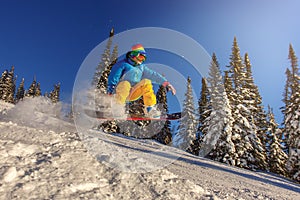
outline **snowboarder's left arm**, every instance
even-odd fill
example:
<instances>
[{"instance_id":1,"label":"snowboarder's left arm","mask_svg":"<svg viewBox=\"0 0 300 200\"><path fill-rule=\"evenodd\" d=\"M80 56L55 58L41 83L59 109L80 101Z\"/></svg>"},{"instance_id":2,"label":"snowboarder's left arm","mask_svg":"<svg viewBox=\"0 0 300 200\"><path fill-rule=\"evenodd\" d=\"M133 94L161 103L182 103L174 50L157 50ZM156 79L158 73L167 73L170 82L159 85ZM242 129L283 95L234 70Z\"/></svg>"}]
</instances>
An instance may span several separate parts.
<instances>
[{"instance_id":1,"label":"snowboarder's left arm","mask_svg":"<svg viewBox=\"0 0 300 200\"><path fill-rule=\"evenodd\" d=\"M157 72L152 70L146 66L144 66L144 68L143 77L151 80L152 82L162 85L167 88L167 90L172 92L173 96L174 95L176 94L176 91L174 87L168 82L166 78Z\"/></svg>"},{"instance_id":2,"label":"snowboarder's left arm","mask_svg":"<svg viewBox=\"0 0 300 200\"><path fill-rule=\"evenodd\" d=\"M152 70L146 66L144 64L143 77L144 78L149 79L153 82L161 85L168 80L163 76L157 72Z\"/></svg>"}]
</instances>

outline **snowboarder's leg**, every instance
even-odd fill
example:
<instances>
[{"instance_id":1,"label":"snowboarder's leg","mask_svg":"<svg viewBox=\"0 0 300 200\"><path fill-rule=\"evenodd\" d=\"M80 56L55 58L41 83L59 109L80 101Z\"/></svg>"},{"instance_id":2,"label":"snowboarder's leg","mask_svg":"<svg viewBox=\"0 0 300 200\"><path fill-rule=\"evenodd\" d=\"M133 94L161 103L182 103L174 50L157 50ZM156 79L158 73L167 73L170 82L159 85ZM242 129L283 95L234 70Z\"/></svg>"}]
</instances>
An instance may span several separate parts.
<instances>
[{"instance_id":1,"label":"snowboarder's leg","mask_svg":"<svg viewBox=\"0 0 300 200\"><path fill-rule=\"evenodd\" d=\"M127 81L123 81L119 83L116 88L116 92L115 99L118 104L120 104L125 105L125 103L130 93L131 88L131 84Z\"/></svg>"},{"instance_id":2,"label":"snowboarder's leg","mask_svg":"<svg viewBox=\"0 0 300 200\"><path fill-rule=\"evenodd\" d=\"M145 107L145 111L144 111L146 116L152 118L159 118L161 114L161 112L157 110L155 106L157 102L156 100L156 96L154 93L154 92L151 80L147 79L143 79L143 80L134 86L131 91L129 96L129 100L133 101L136 100L142 96L143 96L143 99Z\"/></svg>"},{"instance_id":3,"label":"snowboarder's leg","mask_svg":"<svg viewBox=\"0 0 300 200\"><path fill-rule=\"evenodd\" d=\"M143 98L145 106L152 106L156 104L156 96L155 96L151 80L147 79L143 79L133 87L128 98L129 101L134 101L138 99L142 96L143 96Z\"/></svg>"},{"instance_id":4,"label":"snowboarder's leg","mask_svg":"<svg viewBox=\"0 0 300 200\"><path fill-rule=\"evenodd\" d=\"M126 118L127 116L125 109L125 103L128 96L130 92L131 86L131 84L127 81L120 81L116 88L116 93L114 97L116 104L111 106L110 110L113 118L118 119Z\"/></svg>"}]
</instances>

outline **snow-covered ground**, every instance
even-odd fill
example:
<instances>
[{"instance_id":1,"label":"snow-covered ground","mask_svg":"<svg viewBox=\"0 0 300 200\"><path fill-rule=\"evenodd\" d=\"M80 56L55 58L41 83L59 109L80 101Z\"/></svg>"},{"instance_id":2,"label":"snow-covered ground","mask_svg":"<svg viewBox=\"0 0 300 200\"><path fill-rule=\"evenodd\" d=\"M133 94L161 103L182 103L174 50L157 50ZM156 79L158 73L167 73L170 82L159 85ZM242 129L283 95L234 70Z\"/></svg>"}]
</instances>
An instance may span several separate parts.
<instances>
[{"instance_id":1,"label":"snow-covered ground","mask_svg":"<svg viewBox=\"0 0 300 200\"><path fill-rule=\"evenodd\" d=\"M293 200L300 199L300 185L278 176L267 173L250 171L228 166L192 155L182 151L163 145L151 140L140 140L127 138L117 134L109 135L91 130L84 135L78 133L74 125L57 115L56 108L44 105L48 102L41 100L39 110L30 106L34 102L21 104L11 108L5 115L0 115L0 199L165 199L276 199L289 199ZM149 165L158 157L165 161L162 166L154 165L150 169ZM93 152L97 148L93 145L100 143L106 150L105 152ZM144 164L145 172L138 172ZM151 159L146 158L151 153Z\"/></svg>"},{"instance_id":2,"label":"snow-covered ground","mask_svg":"<svg viewBox=\"0 0 300 200\"><path fill-rule=\"evenodd\" d=\"M1 101L0 102L0 114L6 114L8 110L9 110L15 106L12 104Z\"/></svg>"}]
</instances>

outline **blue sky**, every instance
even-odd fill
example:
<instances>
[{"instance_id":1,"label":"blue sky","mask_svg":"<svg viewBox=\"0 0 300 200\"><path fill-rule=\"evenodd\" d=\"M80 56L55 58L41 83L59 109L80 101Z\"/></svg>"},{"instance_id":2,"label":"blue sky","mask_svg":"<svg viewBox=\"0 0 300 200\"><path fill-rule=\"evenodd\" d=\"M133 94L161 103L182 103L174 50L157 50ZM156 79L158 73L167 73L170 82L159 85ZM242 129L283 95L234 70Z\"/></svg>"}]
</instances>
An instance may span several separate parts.
<instances>
[{"instance_id":1,"label":"blue sky","mask_svg":"<svg viewBox=\"0 0 300 200\"><path fill-rule=\"evenodd\" d=\"M25 87L29 87L35 75L41 85L42 93L52 91L54 84L61 82L61 98L66 101L70 99L76 73L84 59L94 47L106 39L111 28L115 28L116 33L140 27L160 27L172 29L183 33L194 39L205 48L210 55L215 51L222 70L228 65L234 36L236 36L240 47L242 56L248 51L252 67L255 82L259 88L265 105L270 104L274 109L277 119L281 118L279 108L282 104L281 100L285 81L285 69L289 66L288 57L288 47L291 42L299 58L300 52L300 28L299 13L300 3L296 0L255 0L249 1L229 0L225 1L209 0L180 0L124 1L119 0L95 1L66 1L30 0L26 1L6 0L0 0L0 72L9 69L13 65L18 76L17 85L24 76L25 80Z\"/></svg>"}]
</instances>

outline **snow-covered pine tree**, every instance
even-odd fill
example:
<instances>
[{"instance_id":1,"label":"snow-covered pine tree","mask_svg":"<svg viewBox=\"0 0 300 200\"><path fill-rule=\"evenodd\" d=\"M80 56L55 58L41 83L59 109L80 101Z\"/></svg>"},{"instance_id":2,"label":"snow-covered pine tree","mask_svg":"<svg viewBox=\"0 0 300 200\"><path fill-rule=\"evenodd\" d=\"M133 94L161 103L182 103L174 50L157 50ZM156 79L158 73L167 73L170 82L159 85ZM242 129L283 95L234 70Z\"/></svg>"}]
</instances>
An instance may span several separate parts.
<instances>
[{"instance_id":1,"label":"snow-covered pine tree","mask_svg":"<svg viewBox=\"0 0 300 200\"><path fill-rule=\"evenodd\" d=\"M244 106L242 106L241 90L242 82L240 79L242 74L241 70L243 67L242 60L240 54L240 50L237 43L236 36L233 43L232 53L230 57L230 63L229 70L225 72L225 76L224 81L225 89L232 108L232 115L234 119L232 132L233 136L233 141L235 145L237 156L235 163L238 166L244 168L249 168L247 160L248 152L254 148L250 144L249 137L246 137L248 133L251 129L250 125L246 117L241 114L242 109L245 110ZM248 156L254 160L253 155Z\"/></svg>"},{"instance_id":2,"label":"snow-covered pine tree","mask_svg":"<svg viewBox=\"0 0 300 200\"><path fill-rule=\"evenodd\" d=\"M210 98L208 89L207 84L207 82L205 78L202 78L201 81L201 90L200 97L198 101L198 118L199 116L198 122L196 135L196 139L194 140L192 145L191 148L191 153L195 155L199 155L200 145L203 139L207 132L207 128L204 123L204 121L210 114L210 109L209 102Z\"/></svg>"},{"instance_id":3,"label":"snow-covered pine tree","mask_svg":"<svg viewBox=\"0 0 300 200\"><path fill-rule=\"evenodd\" d=\"M288 135L289 133L289 137L287 141L288 143L289 154L288 157L287 166L290 176L295 180L299 182L300 182L300 121L300 98L299 93L300 95L300 89L299 92L295 92L298 94L292 95L292 99L290 99L294 102L288 107L288 117L290 119L290 123L286 122L287 125L285 130ZM289 111L293 111L291 110L295 110L295 113L289 112Z\"/></svg>"},{"instance_id":4,"label":"snow-covered pine tree","mask_svg":"<svg viewBox=\"0 0 300 200\"><path fill-rule=\"evenodd\" d=\"M168 143L172 142L172 134L170 128L171 130L171 123L168 119L164 124L164 125L161 131L152 137L154 139L163 144L170 144ZM162 113L162 115L168 113L167 95L166 88L161 85L158 90L156 96L157 98L158 108Z\"/></svg>"},{"instance_id":5,"label":"snow-covered pine tree","mask_svg":"<svg viewBox=\"0 0 300 200\"><path fill-rule=\"evenodd\" d=\"M92 83L92 84L99 93L100 91L100 94L106 94L107 81L110 70L112 66L111 55L111 50L112 42L114 34L114 29L112 28L110 32L109 37L107 42L106 47L101 57L101 60L96 69Z\"/></svg>"},{"instance_id":6,"label":"snow-covered pine tree","mask_svg":"<svg viewBox=\"0 0 300 200\"><path fill-rule=\"evenodd\" d=\"M253 116L254 122L257 128L257 134L263 144L265 145L267 128L266 115L263 104L262 103L262 98L260 94L257 86L255 85L252 73L252 68L248 54L247 52L245 55L244 61L246 69L245 86L248 90L247 96L246 96L244 101L248 104L247 105Z\"/></svg>"},{"instance_id":7,"label":"snow-covered pine tree","mask_svg":"<svg viewBox=\"0 0 300 200\"><path fill-rule=\"evenodd\" d=\"M275 118L272 110L269 105L268 108L267 119L268 123L268 131L267 136L268 134L268 140L267 144L268 144L267 148L268 152L268 162L269 166L268 167L271 172L279 174L285 176L287 176L286 162L287 162L287 155L283 150L277 135L281 135L281 130L275 120Z\"/></svg>"},{"instance_id":8,"label":"snow-covered pine tree","mask_svg":"<svg viewBox=\"0 0 300 200\"><path fill-rule=\"evenodd\" d=\"M36 87L37 81L36 83L36 79L34 76L34 79L30 86L25 95L27 97L35 97L36 91Z\"/></svg>"},{"instance_id":9,"label":"snow-covered pine tree","mask_svg":"<svg viewBox=\"0 0 300 200\"><path fill-rule=\"evenodd\" d=\"M291 63L291 69L292 67L291 74L291 96L290 101L286 108L285 114L286 114L284 125L285 125L285 133L287 140L288 151L288 155L287 168L290 176L295 180L300 182L300 77L297 59L295 52L291 44L290 43L289 51L289 55L288 57Z\"/></svg>"},{"instance_id":10,"label":"snow-covered pine tree","mask_svg":"<svg viewBox=\"0 0 300 200\"><path fill-rule=\"evenodd\" d=\"M292 100L292 95L295 95L299 90L299 79L300 73L299 75L298 59L292 46L292 44L290 44L289 47L289 52L288 59L290 60L291 64L291 102Z\"/></svg>"},{"instance_id":11,"label":"snow-covered pine tree","mask_svg":"<svg viewBox=\"0 0 300 200\"><path fill-rule=\"evenodd\" d=\"M97 88L101 90L99 91L103 94L106 94L108 78L109 75L113 66L114 65L115 65L118 60L118 47L119 46L115 45L112 52L110 59L110 64L108 66L107 65L103 71L99 81L97 85ZM113 38L113 35L110 35L111 39Z\"/></svg>"},{"instance_id":12,"label":"snow-covered pine tree","mask_svg":"<svg viewBox=\"0 0 300 200\"><path fill-rule=\"evenodd\" d=\"M227 95L230 101L232 109L232 114L234 119L233 128L233 139L238 157L236 161L236 165L243 168L252 169L264 169L267 165L266 161L266 157L263 146L260 140L257 135L257 128L254 123L254 119L251 112L249 107L245 98L248 94L249 90L250 89L245 87L246 74L246 70L241 58L240 51L237 41L235 36L233 44L232 51L230 58L230 63L228 73L230 73L230 76L226 77L231 79L230 83L233 83L232 89L226 89L226 93L228 91ZM225 83L225 87L229 85Z\"/></svg>"},{"instance_id":13,"label":"snow-covered pine tree","mask_svg":"<svg viewBox=\"0 0 300 200\"><path fill-rule=\"evenodd\" d=\"M192 92L191 79L192 78L188 77L187 84L187 90L185 94L185 98L183 106L182 116L177 134L175 136L173 145L183 150L188 151L190 150L192 144L196 137L197 124L194 101L193 93Z\"/></svg>"},{"instance_id":14,"label":"snow-covered pine tree","mask_svg":"<svg viewBox=\"0 0 300 200\"><path fill-rule=\"evenodd\" d=\"M56 103L59 102L60 92L60 83L54 85L54 89L50 92L49 97L50 98L52 103Z\"/></svg>"},{"instance_id":15,"label":"snow-covered pine tree","mask_svg":"<svg viewBox=\"0 0 300 200\"><path fill-rule=\"evenodd\" d=\"M15 103L14 101L15 97L16 83L17 76L14 75L14 66L12 66L10 71L9 74L10 79L9 80L9 93L8 100L6 100L10 103Z\"/></svg>"},{"instance_id":16,"label":"snow-covered pine tree","mask_svg":"<svg viewBox=\"0 0 300 200\"><path fill-rule=\"evenodd\" d=\"M6 83L6 78L8 75L8 70L5 70L2 74L0 80L0 100L4 100L3 97L4 92L5 92L6 85L5 81Z\"/></svg>"},{"instance_id":17,"label":"snow-covered pine tree","mask_svg":"<svg viewBox=\"0 0 300 200\"><path fill-rule=\"evenodd\" d=\"M224 80L224 85L228 100L229 100L230 104L230 105L234 105L236 97L236 95L233 88L233 84L231 79L229 75L229 71L225 71Z\"/></svg>"},{"instance_id":18,"label":"snow-covered pine tree","mask_svg":"<svg viewBox=\"0 0 300 200\"><path fill-rule=\"evenodd\" d=\"M230 65L226 67L229 67L229 70L228 70L231 75L230 77L232 81L234 90L237 95L238 98L242 98L239 96L242 94L243 90L243 83L245 79L245 73L244 69L245 69L240 53L240 49L238 45L236 37L234 37L234 39L232 49L232 53L230 57Z\"/></svg>"},{"instance_id":19,"label":"snow-covered pine tree","mask_svg":"<svg viewBox=\"0 0 300 200\"><path fill-rule=\"evenodd\" d=\"M36 97L38 97L42 95L41 88L40 87L40 83L37 83L36 88L35 98Z\"/></svg>"},{"instance_id":20,"label":"snow-covered pine tree","mask_svg":"<svg viewBox=\"0 0 300 200\"><path fill-rule=\"evenodd\" d=\"M9 103L14 103L15 87L16 87L15 85L16 79L14 75L14 66L12 66L10 71L7 74L4 79L2 87L3 91L2 96L2 100L3 100Z\"/></svg>"},{"instance_id":21,"label":"snow-covered pine tree","mask_svg":"<svg viewBox=\"0 0 300 200\"><path fill-rule=\"evenodd\" d=\"M23 77L22 80L17 90L15 101L15 102L19 102L21 99L22 101L25 95L24 82L25 81Z\"/></svg>"},{"instance_id":22,"label":"snow-covered pine tree","mask_svg":"<svg viewBox=\"0 0 300 200\"><path fill-rule=\"evenodd\" d=\"M282 102L283 100L284 105L285 106L281 107L281 111L283 114L283 121L282 125L284 126L287 116L287 108L290 103L291 98L291 94L292 76L291 72L288 67L285 72L287 80L286 81L284 89L283 97ZM283 127L282 130L282 134L281 138L283 141L283 148L285 153L288 154L288 147L287 145L288 135L286 135L285 131L285 127Z\"/></svg>"},{"instance_id":23,"label":"snow-covered pine tree","mask_svg":"<svg viewBox=\"0 0 300 200\"><path fill-rule=\"evenodd\" d=\"M203 138L206 134L207 130L207 127L204 126L204 121L210 114L210 109L211 107L209 101L210 103L210 96L207 84L207 80L204 78L202 78L202 85L200 97L198 102L199 122L198 128L197 131L197 135L199 135L199 138Z\"/></svg>"},{"instance_id":24,"label":"snow-covered pine tree","mask_svg":"<svg viewBox=\"0 0 300 200\"><path fill-rule=\"evenodd\" d=\"M284 89L283 98L282 100L285 105L288 105L290 101L291 95L292 79L292 74L289 68L287 68L285 73L286 75L286 81ZM283 106L282 111L284 115L285 118L285 109L284 111L285 106L284 108Z\"/></svg>"},{"instance_id":25,"label":"snow-covered pine tree","mask_svg":"<svg viewBox=\"0 0 300 200\"><path fill-rule=\"evenodd\" d=\"M254 80L252 73L252 68L248 54L249 53L246 53L244 58L245 70L246 70L245 74L244 87L246 91L244 97L244 105L249 109L250 113L248 120L252 122L256 128L256 134L259 139L260 140L255 141L253 145L259 147L254 150L259 151L255 153L258 155L256 156L260 157L259 166L260 164L260 169L266 169L267 165L267 160L266 162L267 157L266 150L266 134L268 126L267 127L266 115L263 104L262 103L262 98L260 94L257 86L255 85Z\"/></svg>"},{"instance_id":26,"label":"snow-covered pine tree","mask_svg":"<svg viewBox=\"0 0 300 200\"><path fill-rule=\"evenodd\" d=\"M6 92L6 81L8 74L8 70L5 70L2 74L0 81L0 100L1 100L5 101L5 97L4 95Z\"/></svg>"},{"instance_id":27,"label":"snow-covered pine tree","mask_svg":"<svg viewBox=\"0 0 300 200\"><path fill-rule=\"evenodd\" d=\"M112 66L117 63L118 59L118 45L115 45L112 52L111 59L110 57L111 62L111 66Z\"/></svg>"},{"instance_id":28,"label":"snow-covered pine tree","mask_svg":"<svg viewBox=\"0 0 300 200\"><path fill-rule=\"evenodd\" d=\"M233 120L231 112L231 108L225 90L222 77L216 55L213 53L211 62L210 66L209 77L207 78L209 85L210 102L209 103L211 106L209 111L210 115L204 119L204 124L207 128L207 132L204 136L203 141L199 154L201 156L206 156L214 160L226 163L233 165L235 164L235 151L234 144L232 141L232 128Z\"/></svg>"}]
</instances>

